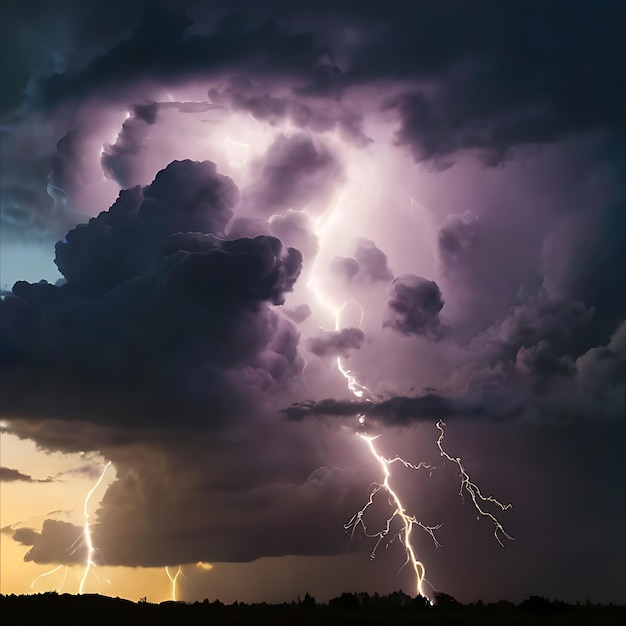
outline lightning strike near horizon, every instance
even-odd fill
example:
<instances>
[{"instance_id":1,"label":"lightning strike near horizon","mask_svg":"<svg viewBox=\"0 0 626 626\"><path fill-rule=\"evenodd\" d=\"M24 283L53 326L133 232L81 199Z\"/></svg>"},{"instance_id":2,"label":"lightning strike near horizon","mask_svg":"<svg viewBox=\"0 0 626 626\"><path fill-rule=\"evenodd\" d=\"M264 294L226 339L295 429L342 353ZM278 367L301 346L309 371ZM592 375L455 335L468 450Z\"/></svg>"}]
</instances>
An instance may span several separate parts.
<instances>
[{"instance_id":1,"label":"lightning strike near horizon","mask_svg":"<svg viewBox=\"0 0 626 626\"><path fill-rule=\"evenodd\" d=\"M88 505L91 498L102 482L108 469L111 465L111 461L108 461L95 484L87 494L83 506L83 511L85 519L83 530L83 537L87 550L87 554L84 572L80 583L78 593L83 595L85 583L91 570L95 565L93 558L95 550L93 544L89 519Z\"/></svg>"},{"instance_id":2,"label":"lightning strike near horizon","mask_svg":"<svg viewBox=\"0 0 626 626\"><path fill-rule=\"evenodd\" d=\"M176 573L172 576L169 570L169 566L165 566L165 571L167 576L171 583L171 601L177 601L177 582L179 577L182 573L182 565L179 565Z\"/></svg>"},{"instance_id":3,"label":"lightning strike near horizon","mask_svg":"<svg viewBox=\"0 0 626 626\"><path fill-rule=\"evenodd\" d=\"M416 466L398 457L387 459L378 452L374 443L378 436L369 436L364 432L357 432L358 436L366 443L369 452L381 468L384 477L382 482L375 486L366 505L345 525L346 530L352 529L352 533L360 525L367 537L378 538L370 556L372 560L380 543L390 534L392 520L397 516L402 522L402 528L399 534L406 551L406 564L410 565L415 575L415 588L418 595L427 597L423 587L425 579L425 566L417 557L411 539L411 535L414 525L418 525L430 535L436 545L439 545L434 533L440 526L427 526L412 516L407 515L399 496L390 484L391 474L390 465L399 462L412 469L431 468L427 464L421 463ZM394 508L383 529L375 534L369 533L363 518L365 511L373 502L374 496L381 488L387 493ZM348 299L339 307L333 305L320 290L317 279L313 274L307 284L323 307L333 315L335 330L340 330L342 313L349 301ZM355 397L361 399L371 399L372 393L367 387L359 382L356 375L344 365L339 355L336 362L339 371L346 380L348 388ZM341 196L334 209L317 231L321 240L321 233L332 219L340 202ZM362 430L365 426L365 415L359 415L358 420ZM360 325L362 324L363 310L357 302L361 314Z\"/></svg>"},{"instance_id":4,"label":"lightning strike near horizon","mask_svg":"<svg viewBox=\"0 0 626 626\"><path fill-rule=\"evenodd\" d=\"M34 578L31 582L30 588L34 589L36 583L43 578L53 574L60 570L62 568L64 568L64 574L63 578L61 582L55 589L57 593L61 591L65 583L67 578L68 566L60 564L52 569L41 574Z\"/></svg>"},{"instance_id":5,"label":"lightning strike near horizon","mask_svg":"<svg viewBox=\"0 0 626 626\"><path fill-rule=\"evenodd\" d=\"M344 526L346 530L351 530L352 534L360 526L365 536L377 540L370 554L370 558L374 559L379 545L389 536L386 547L398 536L404 547L406 555L405 566L409 564L415 576L415 588L417 595L428 598L424 588L426 567L418 558L411 537L414 526L418 526L430 536L436 546L441 547L435 533L442 525L426 525L413 515L408 515L398 493L391 485L391 464L400 463L409 469L417 470L426 469L432 471L433 467L423 462L416 465L397 456L393 458L385 458L376 447L375 442L380 435L368 435L365 429L365 414L358 415L359 428L357 434L367 447L368 451L382 470L383 481L375 484L365 505ZM495 526L494 534L499 544L503 546L499 533L509 540L513 540L494 515L483 509L480 504L490 502L503 510L510 508L510 504L505 505L491 496L484 497L476 484L471 481L460 459L451 456L443 449L444 424L441 420L436 424L440 434L437 440L437 445L441 456L457 465L460 473L460 488L459 492L462 498L464 490L468 492L475 507L481 516L489 518ZM373 504L375 495L382 490L387 494L393 510L381 531L373 533L368 530L364 520L365 511ZM334 317L334 330L339 331L341 327L341 316L348 303L352 302L358 306L360 311L359 328L363 320L363 310L360 304L352 300L346 300L339 306L332 303L320 289L318 278L314 275L315 267L314 263L307 285L320 303ZM348 389L356 398L371 402L373 395L372 391L358 381L357 375L343 364L341 356L336 359L337 368L346 381ZM336 213L341 200L341 195L335 206L326 219L318 221L316 233L320 240ZM397 517L401 522L401 529L390 536L393 521ZM411 199L411 207L415 202Z\"/></svg>"}]
</instances>

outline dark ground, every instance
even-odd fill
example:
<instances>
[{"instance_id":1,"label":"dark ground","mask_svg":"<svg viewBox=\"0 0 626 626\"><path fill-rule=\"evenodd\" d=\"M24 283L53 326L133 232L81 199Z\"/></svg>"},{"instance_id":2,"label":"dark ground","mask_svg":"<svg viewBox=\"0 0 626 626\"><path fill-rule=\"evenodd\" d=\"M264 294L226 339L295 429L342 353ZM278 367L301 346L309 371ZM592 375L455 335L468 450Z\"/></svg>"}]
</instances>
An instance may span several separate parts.
<instances>
[{"instance_id":1,"label":"dark ground","mask_svg":"<svg viewBox=\"0 0 626 626\"><path fill-rule=\"evenodd\" d=\"M381 597L346 593L326 604L318 604L307 594L305 598L289 604L275 605L260 604L248 605L241 604L225 605L218 601L199 603L166 602L159 604L136 602L92 594L79 596L49 592L35 595L0 595L0 615L4 624L17 623L21 625L53 623L66 626L77 624L84 626L131 624L180 624L186 626L196 624L217 624L221 625L254 624L302 625L317 624L360 625L379 624L424 624L428 625L463 624L560 625L620 625L626 623L626 606L605 606L589 604L573 606L535 596L529 598L517 606L507 602L485 605L481 604L462 605L446 594L439 594L437 606L428 606L419 598L413 599L400 592Z\"/></svg>"}]
</instances>

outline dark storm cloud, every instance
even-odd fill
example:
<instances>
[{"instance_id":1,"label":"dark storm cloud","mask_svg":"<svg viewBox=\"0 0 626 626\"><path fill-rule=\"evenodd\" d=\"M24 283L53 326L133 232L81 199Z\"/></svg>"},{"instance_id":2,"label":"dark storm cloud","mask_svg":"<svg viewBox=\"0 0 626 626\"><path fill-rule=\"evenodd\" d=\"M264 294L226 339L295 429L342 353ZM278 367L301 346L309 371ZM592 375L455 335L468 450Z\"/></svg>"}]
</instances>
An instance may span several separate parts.
<instances>
[{"instance_id":1,"label":"dark storm cloud","mask_svg":"<svg viewBox=\"0 0 626 626\"><path fill-rule=\"evenodd\" d=\"M13 538L19 543L23 545L28 545L32 546L38 540L39 534L33 529L25 527L19 528L15 531L10 527L5 527L2 531L9 533L13 533Z\"/></svg>"},{"instance_id":2,"label":"dark storm cloud","mask_svg":"<svg viewBox=\"0 0 626 626\"><path fill-rule=\"evenodd\" d=\"M78 196L83 189L89 185L90 174L85 165L84 154L87 150L87 138L84 132L72 128L56 143L56 150L51 159L51 168L48 178L51 191L57 207L65 208L71 198Z\"/></svg>"},{"instance_id":3,"label":"dark storm cloud","mask_svg":"<svg viewBox=\"0 0 626 626\"><path fill-rule=\"evenodd\" d=\"M22 545L31 546L24 558L25 561L31 561L42 564L62 564L67 565L84 563L87 550L86 546L81 544L83 529L70 523L51 519L45 519L40 533L26 527L15 530L12 536L14 540Z\"/></svg>"},{"instance_id":4,"label":"dark storm cloud","mask_svg":"<svg viewBox=\"0 0 626 626\"><path fill-rule=\"evenodd\" d=\"M232 181L217 174L214 163L175 162L157 175L152 185L123 192L112 208L73 231L57 247L57 263L68 281L63 285L16 283L12 294L0 300L0 319L3 378L2 409L16 415L71 416L108 422L169 418L169 413L188 406L187 416L211 406L217 423L236 412L235 405L259 399L287 385L299 373L298 332L266 305L280 304L300 273L301 255L294 249L283 250L279 241L271 236L227 241L195 231L213 232L224 229L238 192Z\"/></svg>"},{"instance_id":5,"label":"dark storm cloud","mask_svg":"<svg viewBox=\"0 0 626 626\"><path fill-rule=\"evenodd\" d=\"M379 38L364 44L354 56L352 72L361 81L372 80L376 74L422 80L425 88L410 89L387 103L399 113L398 143L409 145L417 161L429 160L447 167L459 151L476 150L487 164L495 164L508 157L520 146L558 141L568 136L599 130L624 129L624 117L621 113L626 102L626 89L615 77L626 59L626 48L618 35L626 23L626 12L622 6L608 1L596 3L566 3L512 2L504 4L487 0L476 5L440 3L409 12L408 6L390 14L390 20L397 20L398 30L382 26Z\"/></svg>"},{"instance_id":6,"label":"dark storm cloud","mask_svg":"<svg viewBox=\"0 0 626 626\"><path fill-rule=\"evenodd\" d=\"M626 264L626 187L623 183L623 173L626 166L626 154L621 150L609 163L611 179L619 181L615 196L608 201L595 203L586 210L573 215L570 223L550 234L544 242L545 283L547 288L555 293L556 297L582 301L588 307L593 309L593 317L588 326L578 339L577 350L581 350L604 343L626 317L626 292L621 285L620 272L615 269Z\"/></svg>"},{"instance_id":7,"label":"dark storm cloud","mask_svg":"<svg viewBox=\"0 0 626 626\"><path fill-rule=\"evenodd\" d=\"M477 217L466 211L465 213L456 215L448 215L445 222L438 230L438 244L440 256L446 269L453 268L458 264L465 264L468 251L474 242L476 230Z\"/></svg>"},{"instance_id":8,"label":"dark storm cloud","mask_svg":"<svg viewBox=\"0 0 626 626\"><path fill-rule=\"evenodd\" d=\"M515 341L503 344L495 334L492 343L468 346L467 356L473 359L464 370L463 388L454 392L440 390L413 397L400 396L364 401L330 399L296 403L282 411L287 419L298 421L311 417L352 417L363 414L371 421L388 426L407 426L422 421L435 421L441 419L484 419L496 421L520 420L550 424L592 423L599 421L623 419L626 409L626 322L622 323L605 344L593 347L576 357L566 353L567 343L562 341L580 324L576 303L572 308L544 303L555 317L543 320L543 325L527 310L513 312L512 318L502 324L502 336ZM550 337L553 344L543 338Z\"/></svg>"},{"instance_id":9,"label":"dark storm cloud","mask_svg":"<svg viewBox=\"0 0 626 626\"><path fill-rule=\"evenodd\" d=\"M43 3L28 13L17 7L3 7L8 13L0 23L13 26L1 42L11 42L23 53L16 61L20 76L11 77L3 96L14 86L20 93L11 95L18 105L3 127L1 184L2 226L30 239L38 235L56 239L83 218L78 213L94 206L93 198L85 197L95 175L102 176L83 154L100 148L89 143L101 123L100 114L104 108L131 107L133 115L113 146L102 156L105 172L124 186L147 182L154 175L142 155L145 128L154 117L145 104L131 104L161 98L164 89L187 85L189 80L206 80L208 85L238 68L255 77L265 74L275 83L290 75L295 81L308 74L314 80L324 51L309 32L294 33L256 12L228 13L217 6L191 33L192 20L181 10L170 10L153 2L134 3L131 8L116 0L105 7L67 0L54 11ZM346 106L328 107L326 102L290 103L292 123L311 129L342 127L348 136L359 135L359 115L346 112ZM178 108L181 112L191 110L188 102L159 103L159 108ZM31 44L26 51L22 41L14 42L17 31ZM204 13L206 8L189 3L191 13ZM210 103L195 103L196 111L215 107ZM15 49L1 56L15 59ZM17 85L24 80L29 82L27 90ZM63 137L56 152L53 146ZM50 186L44 182L50 173Z\"/></svg>"},{"instance_id":10,"label":"dark storm cloud","mask_svg":"<svg viewBox=\"0 0 626 626\"><path fill-rule=\"evenodd\" d=\"M141 179L134 170L141 161L141 153L150 132L150 127L156 123L158 108L157 102L146 105L137 105L131 108L132 114L124 123L120 132L114 144L104 146L101 158L102 169L107 178L112 178L124 189L140 184Z\"/></svg>"},{"instance_id":11,"label":"dark storm cloud","mask_svg":"<svg viewBox=\"0 0 626 626\"><path fill-rule=\"evenodd\" d=\"M548 342L559 354L563 354L564 350L575 346L576 335L593 319L594 310L577 300L550 299L544 290L536 296L526 299L523 303L511 307L505 318L474 338L468 347L470 353L480 354L482 359L511 361L520 348L534 348L541 342Z\"/></svg>"},{"instance_id":12,"label":"dark storm cloud","mask_svg":"<svg viewBox=\"0 0 626 626\"><path fill-rule=\"evenodd\" d=\"M625 63L624 8L617 2L419 2L351 3L322 0L304 7L299 3L238 3L248 11L223 17L222 8L210 6L205 21L187 4L195 23L181 12L149 7L142 18L135 2L77 2L13 9L41 30L25 40L63 43L45 54L49 67L0 64L31 82L24 99L3 88L1 101L27 105L2 128L12 147L3 158L2 224L13 232L40 233L50 228L50 214L87 191L94 173L82 164L99 124L96 106L121 108L193 83L219 105L247 113L266 125L289 123L304 132L279 137L256 165L253 200L227 230L231 241L222 240L237 199L233 184L204 164L178 163L160 174L160 183L124 191L112 209L72 232L58 248L57 263L69 280L65 286L20 283L0 303L0 410L11 417L11 430L50 449L72 451L98 449L114 462L118 478L108 490L98 521L98 540L110 563L139 564L252 559L270 554L315 554L344 550L344 511L357 509L369 479L319 467L335 434L317 439L310 416L368 416L368 421L399 427L439 419L616 420L624 416L624 293L618 268L624 266L623 147L616 132L623 133L626 91L620 77ZM603 168L612 168L617 200L606 209L598 197L568 204L546 167L543 194L558 208L534 206L541 193L523 188L530 179L503 170L503 179L520 203L486 210L487 190L472 190L466 179L442 204L451 216L432 215L439 226L440 285L457 314L449 342L421 344L411 356L393 353L398 366L416 378L432 363L438 391L404 398L388 380L384 398L369 403L329 400L292 406L285 414L299 424L282 423L262 433L248 428L274 409L303 396L298 330L269 306L282 301L299 273L300 257L266 235L274 233L314 253L314 240L298 209L326 206L342 179L341 166L318 134L333 131L360 147L368 143L363 115L374 111L392 127L384 129L418 161L443 170L471 151L489 166L514 160L523 148L596 133L604 142L600 149L573 142L562 149L587 153ZM445 329L438 316L444 301L435 282L400 277L391 291L392 322L401 333L439 338ZM155 119L153 107L135 109L106 160L111 176L130 185L139 180L144 132ZM353 254L332 263L347 280L366 288L393 280L384 252L363 239ZM41 534L24 528L18 536L34 560L61 562L77 557L61 553L79 528L48 523ZM169 109L206 111L214 103L159 103L158 111ZM47 122L20 139L42 110ZM285 317L304 322L306 309L285 311ZM382 367L373 359L361 367L368 376ZM21 37L24 29L13 28L1 45ZM46 196L46 177L52 169L50 195ZM393 180L399 195L407 181ZM265 219L277 212L272 231ZM365 344L356 356L368 358Z\"/></svg>"},{"instance_id":13,"label":"dark storm cloud","mask_svg":"<svg viewBox=\"0 0 626 626\"><path fill-rule=\"evenodd\" d=\"M394 279L388 289L387 309L383 322L383 327L387 327L405 335L415 335L422 336L432 341L440 340L447 332L446 326L441 321L439 314L444 304L443 297L437 283L415 275L402 275Z\"/></svg>"},{"instance_id":14,"label":"dark storm cloud","mask_svg":"<svg viewBox=\"0 0 626 626\"><path fill-rule=\"evenodd\" d=\"M228 105L237 111L245 111L260 121L273 125L286 120L304 130L309 130L319 133L338 129L343 137L358 146L363 146L371 141L364 133L362 126L362 115L343 104L339 98L323 100L323 104L313 99L308 99L292 95L288 97L273 94L267 87L262 87L243 77L232 77L228 82L210 89L209 94L212 101L218 104ZM329 66L318 62L316 68L323 73ZM305 92L313 95L309 88Z\"/></svg>"},{"instance_id":15,"label":"dark storm cloud","mask_svg":"<svg viewBox=\"0 0 626 626\"><path fill-rule=\"evenodd\" d=\"M300 133L290 135L281 134L274 140L253 170L254 180L247 190L243 198L244 204L251 206L254 213L270 215L276 213L283 213L289 209L300 210L317 206L325 209L338 183L344 179L341 165L323 142Z\"/></svg>"},{"instance_id":16,"label":"dark storm cloud","mask_svg":"<svg viewBox=\"0 0 626 626\"><path fill-rule=\"evenodd\" d=\"M450 418L511 418L521 413L521 407L513 400L504 401L496 396L489 396L470 398L453 398L434 393L429 393L418 397L396 397L376 402L370 402L327 399L316 402L297 403L282 411L289 420L300 420L310 417L351 417L362 414L375 422L389 426L407 426L422 421L434 421ZM505 406L507 411L501 412Z\"/></svg>"},{"instance_id":17,"label":"dark storm cloud","mask_svg":"<svg viewBox=\"0 0 626 626\"><path fill-rule=\"evenodd\" d=\"M232 208L238 200L238 191L231 179L218 174L214 162L174 162L159 173L151 184L143 188L137 187L122 191L112 207L84 225L80 225L68 233L64 239L56 245L56 265L74 289L85 295L100 295L123 282L144 272L152 259L156 246L171 234L179 232L221 233L232 215Z\"/></svg>"},{"instance_id":18,"label":"dark storm cloud","mask_svg":"<svg viewBox=\"0 0 626 626\"><path fill-rule=\"evenodd\" d=\"M352 349L359 349L365 338L363 331L358 328L344 328L337 331L327 331L315 336L309 338L306 343L307 350L320 357L338 356L347 357Z\"/></svg>"},{"instance_id":19,"label":"dark storm cloud","mask_svg":"<svg viewBox=\"0 0 626 626\"><path fill-rule=\"evenodd\" d=\"M610 419L622 420L626 414L626 322L623 322L612 336L607 344L591 348L576 359L576 376L571 379L568 408L571 411L587 417L595 418L602 417ZM557 402L561 399L557 395Z\"/></svg>"},{"instance_id":20,"label":"dark storm cloud","mask_svg":"<svg viewBox=\"0 0 626 626\"><path fill-rule=\"evenodd\" d=\"M52 241L61 236L78 221L84 219L68 195L91 184L90 174L83 165L84 140L77 132L67 132L64 136L51 138L51 129L29 128L27 123L24 128L16 128L14 132L8 130L0 143L2 166L0 170L0 235L5 245L16 240L26 242Z\"/></svg>"},{"instance_id":21,"label":"dark storm cloud","mask_svg":"<svg viewBox=\"0 0 626 626\"><path fill-rule=\"evenodd\" d=\"M116 461L118 477L106 493L96 522L92 523L91 530L98 549L97 561L106 565L159 566L176 563L194 563L201 559L210 562L248 562L264 556L281 556L287 554L318 555L332 554L349 549L349 541L343 529L346 510L357 509L368 486L357 473L336 468L320 467L297 483L283 479L273 481L261 467L252 476L228 475L223 480L181 464L184 458L177 449L165 456L144 453L144 457L133 462L133 472L123 460ZM17 542L30 547L24 559L42 564L61 563L66 564L85 563L85 547L82 541L82 528L66 522L46 519L40 533L30 528L2 529ZM165 471L157 476L143 464L158 461ZM176 489L167 476L185 477L186 484ZM198 454L187 445L187 453Z\"/></svg>"},{"instance_id":22,"label":"dark storm cloud","mask_svg":"<svg viewBox=\"0 0 626 626\"><path fill-rule=\"evenodd\" d=\"M12 61L0 65L3 87L0 103L0 114L4 115L19 105L25 92L31 88L31 80L49 75L53 72L72 72L81 67L86 59L105 50L130 32L134 23L141 19L141 14L150 1L139 0L130 4L123 0L112 0L106 4L79 0L60 0L53 5L43 0L33 0L27 3L17 2L7 2L2 4L1 57Z\"/></svg>"},{"instance_id":23,"label":"dark storm cloud","mask_svg":"<svg viewBox=\"0 0 626 626\"><path fill-rule=\"evenodd\" d=\"M17 481L31 483L40 483L51 482L52 479L36 479L29 475L23 473L18 470L2 466L0 469L0 481L5 482L13 482Z\"/></svg>"},{"instance_id":24,"label":"dark storm cloud","mask_svg":"<svg viewBox=\"0 0 626 626\"><path fill-rule=\"evenodd\" d=\"M556 356L551 346L548 342L542 340L537 344L529 348L522 347L518 352L515 359L516 367L526 374L533 383L537 392L541 393L555 377L570 377L575 374L576 370L573 360L569 355Z\"/></svg>"},{"instance_id":25,"label":"dark storm cloud","mask_svg":"<svg viewBox=\"0 0 626 626\"><path fill-rule=\"evenodd\" d=\"M120 94L138 81L150 81L165 85L179 84L185 79L219 73L243 65L254 75L273 74L297 74L314 69L322 51L309 33L291 33L272 20L250 20L245 13L230 13L215 23L210 34L185 34L194 22L183 10L169 10L154 4L144 12L142 22L128 37L103 54L97 55L78 71L67 74L55 74L38 84L38 97L44 104L53 105L67 99L86 99L96 93Z\"/></svg>"},{"instance_id":26,"label":"dark storm cloud","mask_svg":"<svg viewBox=\"0 0 626 626\"><path fill-rule=\"evenodd\" d=\"M565 355L560 357L556 356L549 342L542 340L529 348L521 347L518 352L515 361L518 366L526 373L531 376L541 379L557 375L566 376L572 375L575 371L574 363L569 355Z\"/></svg>"},{"instance_id":27,"label":"dark storm cloud","mask_svg":"<svg viewBox=\"0 0 626 626\"><path fill-rule=\"evenodd\" d=\"M124 40L100 55L92 48L92 57L82 67L74 62L35 84L39 100L47 103L83 99L95 93L119 94L143 80L165 85L196 77L220 76L227 72L292 81L294 91L335 100L350 87L395 80L417 84L388 102L399 116L398 142L410 145L417 159L442 161L464 149L478 149L491 164L507 156L516 146L557 141L568 135L602 129L622 128L626 90L615 78L626 59L626 51L619 34L626 20L623 6L607 0L595 3L535 2L484 0L470 7L456 2L365 4L356 15L349 4L317 2L314 11L305 7L267 4L264 13L274 15L276 21L263 19L254 3L238 3L243 11L223 17L214 10L210 19L199 20L198 6L187 2L189 15L152 6L144 12L142 24L136 28L137 13L130 11L117 36ZM291 101L254 85L245 76L218 89L214 95L269 122L286 117ZM303 114L299 125L319 130L318 111ZM278 17L297 25L287 29ZM193 33L191 14L199 21ZM343 116L331 115L331 126ZM354 36L344 36L349 25ZM333 54L343 61L333 62Z\"/></svg>"}]
</instances>

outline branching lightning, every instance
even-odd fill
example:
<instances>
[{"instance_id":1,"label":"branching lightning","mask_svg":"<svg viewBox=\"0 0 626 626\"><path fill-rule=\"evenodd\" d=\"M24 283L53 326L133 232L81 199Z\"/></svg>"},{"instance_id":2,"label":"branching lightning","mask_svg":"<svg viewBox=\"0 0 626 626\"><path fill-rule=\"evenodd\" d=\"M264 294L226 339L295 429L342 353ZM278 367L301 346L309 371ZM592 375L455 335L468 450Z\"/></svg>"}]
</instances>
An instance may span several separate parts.
<instances>
[{"instance_id":1,"label":"branching lightning","mask_svg":"<svg viewBox=\"0 0 626 626\"><path fill-rule=\"evenodd\" d=\"M165 571L171 583L171 601L177 601L177 582L179 577L182 573L182 565L179 565L176 573L172 576L168 566L165 566Z\"/></svg>"},{"instance_id":2,"label":"branching lightning","mask_svg":"<svg viewBox=\"0 0 626 626\"><path fill-rule=\"evenodd\" d=\"M56 588L57 593L61 591L65 583L67 578L68 566L60 564L54 568L39 575L33 579L29 588L33 589L38 581L43 578L53 574L60 570L60 569L64 568L64 575L62 580L60 584Z\"/></svg>"},{"instance_id":3,"label":"branching lightning","mask_svg":"<svg viewBox=\"0 0 626 626\"><path fill-rule=\"evenodd\" d=\"M350 521L345 525L346 530L352 529L353 533L357 526L362 527L364 534L369 537L378 539L370 555L373 560L380 544L390 533L393 519L398 516L402 523L402 528L400 532L392 537L388 544L395 536L399 536L405 548L407 560L405 564L410 565L414 572L416 581L416 593L424 596L423 584L425 572L425 565L417 559L414 548L411 542L411 533L414 525L418 525L430 535L436 546L440 546L434 532L442 526L427 526L412 516L407 515L398 494L390 485L391 472L390 467L392 463L399 462L412 469L431 468L427 464L421 463L416 466L398 457L391 459L385 458L375 449L374 441L378 438L364 434L358 434L365 441L371 454L379 463L384 479L382 483L375 486L366 505L354 515ZM373 502L374 497L381 488L386 491L394 508L383 529L375 534L369 533L363 519L366 510Z\"/></svg>"},{"instance_id":4,"label":"branching lightning","mask_svg":"<svg viewBox=\"0 0 626 626\"><path fill-rule=\"evenodd\" d=\"M100 476L85 498L83 506L83 510L85 521L83 528L83 538L87 549L87 553L84 571L79 587L79 594L83 594L85 583L90 572L95 565L94 558L95 549L93 545L89 520L89 515L88 508L90 499L102 482L111 463L109 460L105 466Z\"/></svg>"},{"instance_id":5,"label":"branching lightning","mask_svg":"<svg viewBox=\"0 0 626 626\"><path fill-rule=\"evenodd\" d=\"M416 465L397 456L393 458L386 458L378 451L375 443L379 436L368 435L365 429L365 414L359 414L358 419L361 428L357 433L380 468L383 478L381 482L375 484L365 505L345 524L345 529L354 533L357 527L361 528L366 537L377 539L370 556L374 560L378 548L383 541L387 547L397 536L403 544L406 554L405 565L409 565L415 574L415 588L417 595L428 597L424 589L425 577L425 565L418 559L412 541L412 529L417 525L429 535L436 546L440 547L435 533L442 525L427 526L412 515L408 515L399 495L391 483L391 466L395 463L400 463L409 469L418 470L424 469L433 470L432 466L422 462ZM494 535L499 544L504 546L500 536L513 540L494 515L485 510L482 505L491 503L503 510L510 508L510 504L503 504L491 496L484 497L476 484L472 482L459 457L455 458L448 454L443 447L444 423L440 420L436 425L440 433L436 442L441 456L457 465L460 475L460 495L467 491L479 515L490 519L494 525ZM376 495L381 490L385 492L393 509L382 529L377 532L370 532L365 524L364 517L367 510L373 503ZM338 332L341 328L341 316L348 303L352 302L359 307L361 314L360 327L363 320L363 309L357 302L347 300L340 306L334 305L320 289L320 282L315 275L315 264L307 285L320 303L334 318L334 329ZM339 356L336 361L337 368L345 379L349 390L358 399L369 401L373 400L373 393L364 385L358 381L356 374L346 367ZM335 208L322 223L318 222L317 236L321 239L333 218L341 200L341 196ZM396 517L401 521L401 530L392 534L392 523Z\"/></svg>"},{"instance_id":6,"label":"branching lightning","mask_svg":"<svg viewBox=\"0 0 626 626\"><path fill-rule=\"evenodd\" d=\"M500 535L511 541L515 539L509 535L495 516L491 513L483 509L481 505L490 502L502 510L507 510L511 508L512 504L503 504L492 496L483 496L478 486L472 482L463 465L459 457L454 458L445 451L442 444L444 437L444 429L445 423L440 420L437 423L437 427L440 432L437 443L441 456L454 463L458 466L460 475L460 483L459 494L463 499L463 491L469 493L474 506L481 516L489 518L492 522L494 526L494 536L500 545L504 546Z\"/></svg>"},{"instance_id":7,"label":"branching lightning","mask_svg":"<svg viewBox=\"0 0 626 626\"><path fill-rule=\"evenodd\" d=\"M71 554L74 554L79 547L82 541L86 547L87 553L82 577L79 586L78 593L82 595L84 591L85 584L89 574L95 566L94 558L95 550L93 543L89 519L90 517L88 509L91 498L101 484L111 464L110 460L103 469L98 479L86 495L83 504L83 508L84 522L82 536L79 536L68 549ZM64 572L63 578L60 584L55 588L58 593L64 586L67 579L68 570L68 566L60 564L54 568L39 575L32 580L30 587L32 590L38 581L45 577L52 575L63 568Z\"/></svg>"}]
</instances>

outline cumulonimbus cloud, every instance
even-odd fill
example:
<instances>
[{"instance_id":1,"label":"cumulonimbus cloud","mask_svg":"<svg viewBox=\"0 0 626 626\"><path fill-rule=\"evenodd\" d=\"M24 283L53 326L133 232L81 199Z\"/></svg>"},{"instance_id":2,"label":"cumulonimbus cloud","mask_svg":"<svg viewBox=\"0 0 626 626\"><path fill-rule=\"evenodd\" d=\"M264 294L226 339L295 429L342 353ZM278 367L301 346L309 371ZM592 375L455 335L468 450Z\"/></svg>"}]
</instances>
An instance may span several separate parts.
<instances>
[{"instance_id":1,"label":"cumulonimbus cloud","mask_svg":"<svg viewBox=\"0 0 626 626\"><path fill-rule=\"evenodd\" d=\"M527 3L486 2L484 12L465 6L360 3L358 15L341 2L315 2L316 17L296 4L267 21L259 3L250 3L248 14L195 16L151 6L141 18L130 5L114 1L93 11L117 11L119 30L105 37L82 3L73 3L73 15L84 10L84 32L58 46L56 72L33 72L22 108L3 127L2 236L57 239L57 265L67 279L63 285L20 282L0 299L0 411L11 418L11 430L52 450L101 450L119 471L98 515L98 536L108 562L140 565L205 560L248 560L272 554L320 554L347 550L342 524L370 482L345 470L325 468L322 450L345 444L336 428L326 432L315 418L367 416L369 422L396 427L444 418L565 422L614 420L624 412L624 294L617 269L624 265L623 112L626 93L617 77L624 64L618 5L552 3L541 12L543 28L525 36L534 11ZM192 139L204 142L228 116L253 121L266 134L263 146L240 171L222 153L153 167L154 137L161 131L172 145L194 148L167 115L199 116ZM351 296L363 306L362 329L321 333L333 325L299 277L302 260L307 274L321 244L342 246L323 257L337 299ZM303 346L323 355L351 353L351 366L378 395L374 402L352 402L339 376L304 366ZM48 523L17 535L37 562L69 562L64 545L78 529ZM128 187L110 208L80 227L78 210L98 204L92 178L103 170L112 186ZM358 170L361 196L336 201L353 170ZM589 41L584 65L570 55L578 41ZM429 199L419 213L410 199L423 192ZM423 384L437 389L414 396L406 390ZM176 511L193 511L183 524ZM382 320L395 332L380 331ZM414 161L426 168L406 170Z\"/></svg>"}]
</instances>

